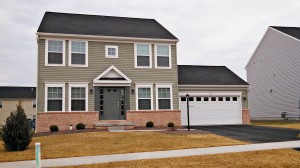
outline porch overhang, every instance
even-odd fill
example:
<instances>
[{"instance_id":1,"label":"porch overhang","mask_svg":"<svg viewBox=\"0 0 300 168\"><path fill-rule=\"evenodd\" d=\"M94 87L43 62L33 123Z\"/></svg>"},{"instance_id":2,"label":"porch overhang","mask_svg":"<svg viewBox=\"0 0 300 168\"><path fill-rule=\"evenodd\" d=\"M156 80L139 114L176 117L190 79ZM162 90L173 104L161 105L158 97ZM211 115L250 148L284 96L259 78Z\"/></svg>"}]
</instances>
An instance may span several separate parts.
<instances>
[{"instance_id":1,"label":"porch overhang","mask_svg":"<svg viewBox=\"0 0 300 168\"><path fill-rule=\"evenodd\" d=\"M132 80L128 77L122 72L113 65L112 65L108 68L94 79L93 82L93 86L131 86Z\"/></svg>"}]
</instances>

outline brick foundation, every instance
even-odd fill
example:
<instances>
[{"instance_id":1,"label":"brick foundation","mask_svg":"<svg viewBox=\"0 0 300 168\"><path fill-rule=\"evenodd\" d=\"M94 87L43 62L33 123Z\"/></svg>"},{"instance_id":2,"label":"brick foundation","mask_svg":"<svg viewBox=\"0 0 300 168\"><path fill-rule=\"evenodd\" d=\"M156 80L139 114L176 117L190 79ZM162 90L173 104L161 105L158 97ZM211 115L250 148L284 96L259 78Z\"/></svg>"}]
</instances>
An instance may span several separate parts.
<instances>
[{"instance_id":1,"label":"brick foundation","mask_svg":"<svg viewBox=\"0 0 300 168\"><path fill-rule=\"evenodd\" d=\"M127 121L135 124L135 126L146 126L146 122L150 121L154 122L154 126L168 126L166 125L170 122L172 122L176 125L174 126L181 126L181 114L180 110L153 110L149 111L128 111L127 114Z\"/></svg>"},{"instance_id":2,"label":"brick foundation","mask_svg":"<svg viewBox=\"0 0 300 168\"><path fill-rule=\"evenodd\" d=\"M242 112L242 119L243 125L250 125L250 113L249 109L243 109Z\"/></svg>"},{"instance_id":3,"label":"brick foundation","mask_svg":"<svg viewBox=\"0 0 300 168\"><path fill-rule=\"evenodd\" d=\"M50 131L49 127L52 125L57 125L60 131L66 130L70 130L70 125L72 125L74 130L75 128L78 123L84 123L86 126L86 128L95 128L94 123L98 122L99 120L99 113L97 112L38 112L37 115L36 132L48 132Z\"/></svg>"}]
</instances>

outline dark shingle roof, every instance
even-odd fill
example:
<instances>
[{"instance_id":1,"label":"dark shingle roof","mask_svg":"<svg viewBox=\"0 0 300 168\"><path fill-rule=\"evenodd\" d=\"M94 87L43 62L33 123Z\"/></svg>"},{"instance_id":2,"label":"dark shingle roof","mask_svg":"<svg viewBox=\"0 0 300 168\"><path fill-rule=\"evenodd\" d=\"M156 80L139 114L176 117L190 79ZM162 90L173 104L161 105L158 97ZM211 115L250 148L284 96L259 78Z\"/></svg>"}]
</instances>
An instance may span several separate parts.
<instances>
[{"instance_id":1,"label":"dark shingle roof","mask_svg":"<svg viewBox=\"0 0 300 168\"><path fill-rule=\"evenodd\" d=\"M269 26L271 27L282 32L298 39L300 39L300 27L289 27L273 26Z\"/></svg>"},{"instance_id":2,"label":"dark shingle roof","mask_svg":"<svg viewBox=\"0 0 300 168\"><path fill-rule=\"evenodd\" d=\"M205 66L185 65L178 65L178 81L179 85L250 85L242 79L225 66Z\"/></svg>"},{"instance_id":3,"label":"dark shingle roof","mask_svg":"<svg viewBox=\"0 0 300 168\"><path fill-rule=\"evenodd\" d=\"M34 87L9 87L3 86L5 87L0 87L0 98L36 98L36 88Z\"/></svg>"},{"instance_id":4,"label":"dark shingle roof","mask_svg":"<svg viewBox=\"0 0 300 168\"><path fill-rule=\"evenodd\" d=\"M52 33L72 34L89 35L109 36L126 37L148 38L167 39L177 40L178 39L165 28L154 19L148 19L134 18L120 17L108 16L94 15L74 14L66 13L46 12L39 27L37 32Z\"/></svg>"}]
</instances>

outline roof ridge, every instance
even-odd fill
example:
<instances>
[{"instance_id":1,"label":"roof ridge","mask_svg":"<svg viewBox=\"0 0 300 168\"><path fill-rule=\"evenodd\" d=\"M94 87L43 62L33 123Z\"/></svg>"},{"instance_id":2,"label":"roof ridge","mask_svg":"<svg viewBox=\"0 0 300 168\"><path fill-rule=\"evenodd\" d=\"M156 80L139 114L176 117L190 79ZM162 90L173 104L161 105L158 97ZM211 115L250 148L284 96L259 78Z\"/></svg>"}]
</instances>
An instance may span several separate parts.
<instances>
[{"instance_id":1,"label":"roof ridge","mask_svg":"<svg viewBox=\"0 0 300 168\"><path fill-rule=\"evenodd\" d=\"M129 17L115 16L103 15L91 14L75 13L59 12L46 11L45 14L48 13L59 14L74 15L89 16L104 17L120 18L135 19L150 20L154 20L156 19L146 18L141 18Z\"/></svg>"}]
</instances>

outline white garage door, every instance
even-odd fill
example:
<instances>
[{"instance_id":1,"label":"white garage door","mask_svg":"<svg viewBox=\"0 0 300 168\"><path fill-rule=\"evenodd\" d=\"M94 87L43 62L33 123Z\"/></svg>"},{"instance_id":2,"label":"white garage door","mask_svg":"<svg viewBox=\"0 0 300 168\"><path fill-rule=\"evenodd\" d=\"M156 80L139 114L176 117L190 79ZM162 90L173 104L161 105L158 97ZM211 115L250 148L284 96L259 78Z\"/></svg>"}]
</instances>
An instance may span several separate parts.
<instances>
[{"instance_id":1,"label":"white garage door","mask_svg":"<svg viewBox=\"0 0 300 168\"><path fill-rule=\"evenodd\" d=\"M237 124L242 124L242 104L239 95L213 96L200 95L192 94L189 99L189 103L190 125L216 125ZM181 115L181 121L182 125L187 125L187 102L185 96L180 96L179 99L180 103Z\"/></svg>"}]
</instances>

